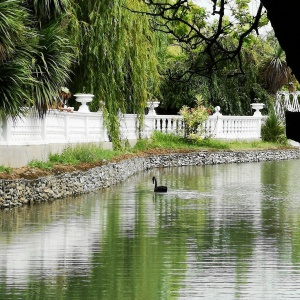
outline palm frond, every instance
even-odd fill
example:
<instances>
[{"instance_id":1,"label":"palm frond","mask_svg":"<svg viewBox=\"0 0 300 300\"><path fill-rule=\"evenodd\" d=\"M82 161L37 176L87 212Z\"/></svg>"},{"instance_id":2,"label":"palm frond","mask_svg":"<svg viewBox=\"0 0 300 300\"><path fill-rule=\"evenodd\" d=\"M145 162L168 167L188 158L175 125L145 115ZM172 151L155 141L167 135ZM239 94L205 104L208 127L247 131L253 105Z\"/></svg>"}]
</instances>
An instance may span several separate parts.
<instances>
[{"instance_id":1,"label":"palm frond","mask_svg":"<svg viewBox=\"0 0 300 300\"><path fill-rule=\"evenodd\" d=\"M14 54L15 48L17 46L24 43L28 29L26 25L29 23L27 10L22 6L20 5L21 1L19 0L7 0L0 2L0 61L4 61L10 58L10 56Z\"/></svg>"},{"instance_id":2,"label":"palm frond","mask_svg":"<svg viewBox=\"0 0 300 300\"><path fill-rule=\"evenodd\" d=\"M27 0L27 4L31 7L33 8L33 12L36 17L40 20L51 20L51 19L59 17L61 14L65 14L71 5L71 1L69 0L42 0L44 1L38 0Z\"/></svg>"},{"instance_id":3,"label":"palm frond","mask_svg":"<svg viewBox=\"0 0 300 300\"><path fill-rule=\"evenodd\" d=\"M70 78L70 67L74 60L74 52L70 43L66 36L66 31L61 27L59 22L51 22L40 31L40 36L38 48L39 51L36 53L33 68L33 75L37 83L31 88L32 95L35 99L35 106L42 115L52 102L54 97L61 86L65 85Z\"/></svg>"},{"instance_id":4,"label":"palm frond","mask_svg":"<svg viewBox=\"0 0 300 300\"><path fill-rule=\"evenodd\" d=\"M9 115L15 117L21 113L20 108L24 106L24 103L30 101L30 99L23 86L33 86L34 80L31 75L30 65L26 56L22 56L19 51L18 55L11 61L6 62L1 64L0 67L0 115Z\"/></svg>"},{"instance_id":5,"label":"palm frond","mask_svg":"<svg viewBox=\"0 0 300 300\"><path fill-rule=\"evenodd\" d=\"M288 66L285 60L285 54L283 50L279 45L274 50L274 55L267 58L263 64L262 73L262 77L265 86L268 92L274 94L284 85L291 81L292 75L291 69Z\"/></svg>"}]
</instances>

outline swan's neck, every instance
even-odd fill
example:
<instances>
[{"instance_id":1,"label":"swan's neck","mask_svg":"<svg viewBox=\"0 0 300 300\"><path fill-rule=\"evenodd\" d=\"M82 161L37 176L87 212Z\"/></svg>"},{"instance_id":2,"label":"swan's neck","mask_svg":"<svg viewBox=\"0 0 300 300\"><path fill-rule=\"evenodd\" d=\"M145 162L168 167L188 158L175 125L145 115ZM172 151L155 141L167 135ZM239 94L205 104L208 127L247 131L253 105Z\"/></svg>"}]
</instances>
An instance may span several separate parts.
<instances>
[{"instance_id":1,"label":"swan's neck","mask_svg":"<svg viewBox=\"0 0 300 300\"><path fill-rule=\"evenodd\" d=\"M155 189L157 186L157 181L155 177L154 179L154 183Z\"/></svg>"}]
</instances>

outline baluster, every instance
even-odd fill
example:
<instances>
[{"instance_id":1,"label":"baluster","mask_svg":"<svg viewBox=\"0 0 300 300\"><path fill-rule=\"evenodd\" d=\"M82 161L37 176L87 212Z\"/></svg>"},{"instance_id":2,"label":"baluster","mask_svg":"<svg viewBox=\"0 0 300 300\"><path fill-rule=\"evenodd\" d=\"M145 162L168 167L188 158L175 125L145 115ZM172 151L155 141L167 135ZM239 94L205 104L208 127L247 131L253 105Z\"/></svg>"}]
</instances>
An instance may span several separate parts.
<instances>
[{"instance_id":1,"label":"baluster","mask_svg":"<svg viewBox=\"0 0 300 300\"><path fill-rule=\"evenodd\" d=\"M163 130L163 121L160 117L159 122L159 131L162 132Z\"/></svg>"},{"instance_id":2,"label":"baluster","mask_svg":"<svg viewBox=\"0 0 300 300\"><path fill-rule=\"evenodd\" d=\"M241 120L236 120L235 123L235 127L236 135L235 133L236 139L237 139L241 137L242 135L242 133Z\"/></svg>"},{"instance_id":3,"label":"baluster","mask_svg":"<svg viewBox=\"0 0 300 300\"><path fill-rule=\"evenodd\" d=\"M158 119L155 119L154 122L154 126L155 130L158 130Z\"/></svg>"},{"instance_id":4,"label":"baluster","mask_svg":"<svg viewBox=\"0 0 300 300\"><path fill-rule=\"evenodd\" d=\"M292 111L292 108L290 104L290 94L287 92L283 92L284 94L284 106L287 110Z\"/></svg>"},{"instance_id":5,"label":"baluster","mask_svg":"<svg viewBox=\"0 0 300 300\"><path fill-rule=\"evenodd\" d=\"M184 135L184 122L182 118L178 119L178 124L177 122L178 126L177 129L178 127L178 133L180 133L183 137Z\"/></svg>"},{"instance_id":6,"label":"baluster","mask_svg":"<svg viewBox=\"0 0 300 300\"><path fill-rule=\"evenodd\" d=\"M210 134L210 129L209 131L210 125L210 121L208 118L203 124L203 129L204 133L203 131L204 137L211 135Z\"/></svg>"},{"instance_id":7,"label":"baluster","mask_svg":"<svg viewBox=\"0 0 300 300\"><path fill-rule=\"evenodd\" d=\"M294 92L294 105L295 111L299 112L300 111L300 107L298 98L299 96L299 92Z\"/></svg>"},{"instance_id":8,"label":"baluster","mask_svg":"<svg viewBox=\"0 0 300 300\"><path fill-rule=\"evenodd\" d=\"M165 121L167 122L166 132L169 133L173 133L172 128L172 123L171 118L169 118Z\"/></svg>"},{"instance_id":9,"label":"baluster","mask_svg":"<svg viewBox=\"0 0 300 300\"><path fill-rule=\"evenodd\" d=\"M223 131L224 138L227 138L228 136L228 127L229 127L228 123L228 119L224 119L224 123L222 124L224 124Z\"/></svg>"},{"instance_id":10,"label":"baluster","mask_svg":"<svg viewBox=\"0 0 300 300\"><path fill-rule=\"evenodd\" d=\"M248 119L246 120L245 121L245 136L251 138L253 137L253 120Z\"/></svg>"},{"instance_id":11,"label":"baluster","mask_svg":"<svg viewBox=\"0 0 300 300\"><path fill-rule=\"evenodd\" d=\"M227 138L230 138L231 136L231 129L232 125L231 124L231 120L229 119L227 119Z\"/></svg>"},{"instance_id":12,"label":"baluster","mask_svg":"<svg viewBox=\"0 0 300 300\"><path fill-rule=\"evenodd\" d=\"M230 129L230 136L231 138L235 138L236 125L236 121L233 119L232 121L231 119L230 126L231 124Z\"/></svg>"}]
</instances>

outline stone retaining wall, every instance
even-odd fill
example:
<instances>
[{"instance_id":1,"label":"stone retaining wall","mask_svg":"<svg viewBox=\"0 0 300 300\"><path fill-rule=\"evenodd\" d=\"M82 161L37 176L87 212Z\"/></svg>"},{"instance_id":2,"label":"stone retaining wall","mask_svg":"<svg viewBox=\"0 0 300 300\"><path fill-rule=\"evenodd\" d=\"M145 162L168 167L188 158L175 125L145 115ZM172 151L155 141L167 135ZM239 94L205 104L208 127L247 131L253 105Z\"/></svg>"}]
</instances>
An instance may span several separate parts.
<instances>
[{"instance_id":1,"label":"stone retaining wall","mask_svg":"<svg viewBox=\"0 0 300 300\"><path fill-rule=\"evenodd\" d=\"M117 163L112 163L83 172L78 171L54 176L49 176L33 180L22 179L12 180L0 180L0 208L20 206L31 203L47 201L80 194L87 193L114 185L139 172L149 169L160 167L174 167L190 165L197 165L250 162L271 161L277 160L296 159L300 157L300 149L293 150L279 150L257 151L240 151L236 152L230 151L226 151L208 152L204 151L189 153L184 153L131 158Z\"/></svg>"}]
</instances>

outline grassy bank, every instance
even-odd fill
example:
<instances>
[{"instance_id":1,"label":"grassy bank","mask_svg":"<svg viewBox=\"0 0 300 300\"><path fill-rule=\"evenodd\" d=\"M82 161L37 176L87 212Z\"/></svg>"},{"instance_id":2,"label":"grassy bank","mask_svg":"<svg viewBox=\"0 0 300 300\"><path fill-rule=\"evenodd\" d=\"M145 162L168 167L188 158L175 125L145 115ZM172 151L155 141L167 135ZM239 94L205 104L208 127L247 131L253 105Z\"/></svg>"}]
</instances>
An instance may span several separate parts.
<instances>
[{"instance_id":1,"label":"grassy bank","mask_svg":"<svg viewBox=\"0 0 300 300\"><path fill-rule=\"evenodd\" d=\"M203 150L207 151L226 150L236 151L247 150L287 149L293 147L284 146L280 144L255 141L256 142L249 142L235 141L229 142L210 139L206 139L199 141L190 141L177 135L165 134L156 131L151 138L147 140L139 140L133 148L126 147L122 150L105 150L95 146L82 146L74 148L68 148L61 154L50 155L48 162L34 161L30 162L25 168L13 169L0 166L0 178L7 178L26 177L26 173L33 174L37 176L42 176L52 172L57 173L70 171L78 169L82 170L106 163L113 160L117 160L136 155L157 154L175 152L184 152L199 151Z\"/></svg>"}]
</instances>

